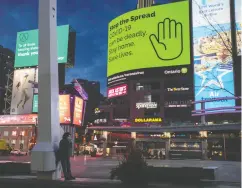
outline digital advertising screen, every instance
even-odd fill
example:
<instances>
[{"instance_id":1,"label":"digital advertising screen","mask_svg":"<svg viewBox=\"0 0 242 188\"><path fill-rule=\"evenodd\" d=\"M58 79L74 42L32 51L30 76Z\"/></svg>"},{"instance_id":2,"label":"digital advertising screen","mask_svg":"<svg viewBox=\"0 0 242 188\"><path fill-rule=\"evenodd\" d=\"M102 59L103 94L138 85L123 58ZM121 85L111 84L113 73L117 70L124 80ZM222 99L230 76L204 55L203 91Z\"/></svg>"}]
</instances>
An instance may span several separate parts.
<instances>
[{"instance_id":1,"label":"digital advertising screen","mask_svg":"<svg viewBox=\"0 0 242 188\"><path fill-rule=\"evenodd\" d=\"M38 113L38 94L34 94L36 95L33 95L33 99L32 112L34 113Z\"/></svg>"},{"instance_id":2,"label":"digital advertising screen","mask_svg":"<svg viewBox=\"0 0 242 188\"><path fill-rule=\"evenodd\" d=\"M118 73L133 70L152 68L186 65L190 64L190 41L189 18L189 1L183 1L181 2L173 3L145 8L135 10L124 14L116 18L109 23L108 30L108 65L107 76L109 77ZM140 73L138 71L133 74L142 74L142 70Z\"/></svg>"},{"instance_id":3,"label":"digital advertising screen","mask_svg":"<svg viewBox=\"0 0 242 188\"><path fill-rule=\"evenodd\" d=\"M38 64L38 39L39 41L38 34L38 30L36 29L37 30L33 30L18 32L17 34L16 49L15 58L15 62L14 67L16 68L20 67L33 66L37 66ZM67 63L68 55L69 32L69 25L64 25L62 26L58 26L57 29L57 47L58 63Z\"/></svg>"},{"instance_id":4,"label":"digital advertising screen","mask_svg":"<svg viewBox=\"0 0 242 188\"><path fill-rule=\"evenodd\" d=\"M59 117L60 117L59 119L61 124L69 124L71 123L71 119L70 102L70 95L59 95ZM34 113L38 113L38 96L36 93L33 97L33 105L32 112Z\"/></svg>"},{"instance_id":5,"label":"digital advertising screen","mask_svg":"<svg viewBox=\"0 0 242 188\"><path fill-rule=\"evenodd\" d=\"M241 0L235 0L235 17L236 27L236 31L237 47L237 51L238 55L242 56L241 55L242 44L241 42L242 38L241 40L241 32L242 22L241 17L242 7Z\"/></svg>"},{"instance_id":6,"label":"digital advertising screen","mask_svg":"<svg viewBox=\"0 0 242 188\"><path fill-rule=\"evenodd\" d=\"M232 51L231 38L230 15L230 0L215 0L211 1L205 0L197 0L192 2L193 16L193 37L194 59L194 79L195 101L234 96L234 84L233 63L231 49ZM205 104L205 108L216 108L230 106L234 106L236 101L230 100L221 100L219 101L210 102ZM196 111L201 108L201 104L196 104Z\"/></svg>"},{"instance_id":7,"label":"digital advertising screen","mask_svg":"<svg viewBox=\"0 0 242 188\"><path fill-rule=\"evenodd\" d=\"M82 125L84 109L84 103L83 99L80 98L75 96L74 108L73 119L73 124L76 125L80 126Z\"/></svg>"},{"instance_id":8,"label":"digital advertising screen","mask_svg":"<svg viewBox=\"0 0 242 188\"><path fill-rule=\"evenodd\" d=\"M71 122L71 118L70 103L70 95L59 95L59 111L60 119L59 119L61 124L70 124Z\"/></svg>"},{"instance_id":9,"label":"digital advertising screen","mask_svg":"<svg viewBox=\"0 0 242 188\"><path fill-rule=\"evenodd\" d=\"M127 95L128 86L127 84L124 84L116 86L109 88L108 89L108 95L107 93L108 98L112 98L122 96Z\"/></svg>"},{"instance_id":10,"label":"digital advertising screen","mask_svg":"<svg viewBox=\"0 0 242 188\"><path fill-rule=\"evenodd\" d=\"M0 126L3 125L33 125L37 123L37 118L38 118L37 114L25 114L23 115L0 115Z\"/></svg>"},{"instance_id":11,"label":"digital advertising screen","mask_svg":"<svg viewBox=\"0 0 242 188\"><path fill-rule=\"evenodd\" d=\"M14 115L23 114L31 114L32 112L32 108L33 90L33 86L31 82L32 81L34 81L35 73L35 68L30 68L26 69L18 69L14 70L14 74L13 83L12 92L11 109L10 114Z\"/></svg>"}]
</instances>

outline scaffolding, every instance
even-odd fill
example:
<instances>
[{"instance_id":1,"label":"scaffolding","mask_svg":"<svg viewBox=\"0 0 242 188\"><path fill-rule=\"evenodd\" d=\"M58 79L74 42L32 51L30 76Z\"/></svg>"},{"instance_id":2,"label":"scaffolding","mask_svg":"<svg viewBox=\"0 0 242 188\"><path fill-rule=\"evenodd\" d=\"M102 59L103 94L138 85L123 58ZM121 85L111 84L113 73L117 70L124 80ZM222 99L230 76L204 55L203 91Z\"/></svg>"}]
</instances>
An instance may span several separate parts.
<instances>
[{"instance_id":1,"label":"scaffolding","mask_svg":"<svg viewBox=\"0 0 242 188\"><path fill-rule=\"evenodd\" d=\"M11 106L12 95L12 91L13 81L14 71L13 69L9 69L7 75L6 73L7 81L5 86L5 90L4 105L3 114L5 115L10 114Z\"/></svg>"}]
</instances>

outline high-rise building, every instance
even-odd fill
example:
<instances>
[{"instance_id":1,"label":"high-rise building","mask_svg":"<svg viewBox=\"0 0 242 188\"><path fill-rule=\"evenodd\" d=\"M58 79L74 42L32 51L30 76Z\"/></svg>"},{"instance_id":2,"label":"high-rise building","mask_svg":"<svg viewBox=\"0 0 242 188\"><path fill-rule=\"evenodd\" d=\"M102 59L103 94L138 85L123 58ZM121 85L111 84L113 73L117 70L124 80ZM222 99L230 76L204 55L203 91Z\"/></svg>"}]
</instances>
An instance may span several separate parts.
<instances>
[{"instance_id":1,"label":"high-rise building","mask_svg":"<svg viewBox=\"0 0 242 188\"><path fill-rule=\"evenodd\" d=\"M85 115L84 120L84 125L87 125L88 122L93 122L95 118L95 109L100 103L101 96L100 91L100 82L96 81L91 81L83 79L77 79L77 80L79 83L84 89L87 92L88 96L88 100L87 102Z\"/></svg>"},{"instance_id":2,"label":"high-rise building","mask_svg":"<svg viewBox=\"0 0 242 188\"><path fill-rule=\"evenodd\" d=\"M154 3L155 5L155 0L138 0L137 9L142 8L149 7L153 5Z\"/></svg>"},{"instance_id":3,"label":"high-rise building","mask_svg":"<svg viewBox=\"0 0 242 188\"><path fill-rule=\"evenodd\" d=\"M0 45L0 114L9 114L10 110L12 88L13 74L14 53L14 52Z\"/></svg>"}]
</instances>

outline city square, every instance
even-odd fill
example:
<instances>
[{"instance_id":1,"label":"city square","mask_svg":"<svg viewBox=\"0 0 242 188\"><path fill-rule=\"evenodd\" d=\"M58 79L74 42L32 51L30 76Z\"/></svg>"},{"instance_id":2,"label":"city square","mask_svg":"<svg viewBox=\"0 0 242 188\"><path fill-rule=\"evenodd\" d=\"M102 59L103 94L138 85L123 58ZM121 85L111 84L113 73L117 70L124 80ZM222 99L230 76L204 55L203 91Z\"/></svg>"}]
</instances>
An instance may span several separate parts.
<instances>
[{"instance_id":1,"label":"city square","mask_svg":"<svg viewBox=\"0 0 242 188\"><path fill-rule=\"evenodd\" d=\"M110 1L100 2L95 0L85 1L74 0L69 5L63 0L30 0L26 3L16 2L4 2L2 10L5 22L0 39L0 184L4 185L13 180L12 185L20 183L25 184L30 183L37 186L51 185L59 187L82 185L94 187L109 185L121 186L153 187L194 186L206 188L211 187L241 187L241 28L242 24L241 17L242 6L240 0L154 0ZM26 21L22 25L9 23L19 23L20 16L15 15L21 15ZM27 16L16 7L21 7L32 16ZM6 10L12 10L9 14Z\"/></svg>"}]
</instances>

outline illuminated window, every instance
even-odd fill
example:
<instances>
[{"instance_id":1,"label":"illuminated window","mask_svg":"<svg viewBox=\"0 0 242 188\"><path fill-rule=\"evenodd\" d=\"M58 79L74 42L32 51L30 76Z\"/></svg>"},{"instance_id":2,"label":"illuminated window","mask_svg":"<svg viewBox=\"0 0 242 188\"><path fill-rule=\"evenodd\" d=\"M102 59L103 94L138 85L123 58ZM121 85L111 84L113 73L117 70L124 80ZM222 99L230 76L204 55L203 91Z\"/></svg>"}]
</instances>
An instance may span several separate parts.
<instances>
[{"instance_id":1,"label":"illuminated window","mask_svg":"<svg viewBox=\"0 0 242 188\"><path fill-rule=\"evenodd\" d=\"M25 131L21 131L20 134L21 136L25 136Z\"/></svg>"},{"instance_id":2,"label":"illuminated window","mask_svg":"<svg viewBox=\"0 0 242 188\"><path fill-rule=\"evenodd\" d=\"M9 134L9 132L8 131L4 131L4 136L8 136Z\"/></svg>"},{"instance_id":3,"label":"illuminated window","mask_svg":"<svg viewBox=\"0 0 242 188\"><path fill-rule=\"evenodd\" d=\"M24 144L24 140L20 140L20 144Z\"/></svg>"},{"instance_id":4,"label":"illuminated window","mask_svg":"<svg viewBox=\"0 0 242 188\"><path fill-rule=\"evenodd\" d=\"M17 136L17 131L12 131L12 136Z\"/></svg>"},{"instance_id":5,"label":"illuminated window","mask_svg":"<svg viewBox=\"0 0 242 188\"><path fill-rule=\"evenodd\" d=\"M16 140L12 140L11 142L12 144L16 144Z\"/></svg>"}]
</instances>

